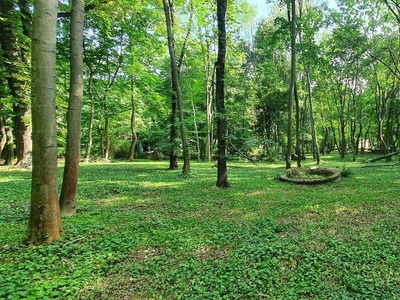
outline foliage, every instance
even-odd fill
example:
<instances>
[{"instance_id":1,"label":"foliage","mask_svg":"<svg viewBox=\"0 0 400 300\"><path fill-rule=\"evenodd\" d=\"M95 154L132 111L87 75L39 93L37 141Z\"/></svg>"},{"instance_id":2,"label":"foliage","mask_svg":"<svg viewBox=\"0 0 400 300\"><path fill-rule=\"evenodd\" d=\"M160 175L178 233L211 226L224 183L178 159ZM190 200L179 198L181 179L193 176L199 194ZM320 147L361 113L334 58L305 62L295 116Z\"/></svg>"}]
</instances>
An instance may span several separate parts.
<instances>
[{"instance_id":1,"label":"foliage","mask_svg":"<svg viewBox=\"0 0 400 300\"><path fill-rule=\"evenodd\" d=\"M167 171L167 162L151 162L143 160L133 163L95 164L81 164L78 197L79 206L77 215L63 220L67 236L50 246L26 247L21 242L24 237L29 208L31 171L4 167L0 169L0 188L2 192L0 223L0 299L29 299L48 298L81 299L255 299L267 297L271 299L399 299L400 272L399 251L400 245L398 167L359 168L360 163L333 156L321 156L321 167L337 167L345 163L352 171L352 176L336 183L314 186L302 186L279 182L275 177L284 170L283 165L261 163L257 165L227 161L232 188L224 191L214 187L215 168L210 168L210 164L192 162L192 176L180 177L180 171Z\"/></svg>"}]
</instances>

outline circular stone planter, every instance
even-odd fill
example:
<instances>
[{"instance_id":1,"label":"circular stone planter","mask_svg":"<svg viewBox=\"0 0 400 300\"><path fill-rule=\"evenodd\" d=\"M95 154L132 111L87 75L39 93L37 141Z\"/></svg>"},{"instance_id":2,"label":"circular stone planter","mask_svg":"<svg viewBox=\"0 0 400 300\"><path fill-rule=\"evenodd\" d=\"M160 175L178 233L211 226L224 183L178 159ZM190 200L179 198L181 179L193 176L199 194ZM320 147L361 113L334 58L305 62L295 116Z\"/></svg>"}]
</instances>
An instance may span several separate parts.
<instances>
[{"instance_id":1,"label":"circular stone planter","mask_svg":"<svg viewBox=\"0 0 400 300\"><path fill-rule=\"evenodd\" d=\"M279 175L279 178L281 181L290 182L301 184L317 184L324 183L340 179L341 173L339 169L333 168L309 167L303 167L299 168L295 168L287 169L284 174Z\"/></svg>"}]
</instances>

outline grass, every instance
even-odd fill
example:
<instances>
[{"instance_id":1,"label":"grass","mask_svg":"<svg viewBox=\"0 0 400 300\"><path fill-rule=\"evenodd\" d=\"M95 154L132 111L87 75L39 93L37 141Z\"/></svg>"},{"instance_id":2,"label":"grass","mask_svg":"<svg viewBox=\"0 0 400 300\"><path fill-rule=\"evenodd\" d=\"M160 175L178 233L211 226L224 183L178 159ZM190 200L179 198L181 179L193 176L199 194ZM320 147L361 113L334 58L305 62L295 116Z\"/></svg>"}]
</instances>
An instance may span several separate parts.
<instances>
[{"instance_id":1,"label":"grass","mask_svg":"<svg viewBox=\"0 0 400 300\"><path fill-rule=\"evenodd\" d=\"M228 162L228 178L233 187L229 189L216 189L216 169L209 164L192 162L192 175L183 178L180 171L167 171L167 162L138 161L133 163L88 164L81 165L78 198L78 211L75 216L62 219L67 235L57 242L48 246L28 247L23 244L28 220L30 195L30 171L0 167L0 299L336 299L400 299L400 186L399 167L360 168L361 162L342 161L335 156L323 156L321 167L346 167L351 175L337 182L322 185L306 186L280 182L276 177L284 171L283 165L262 163L257 166L248 163ZM304 166L313 164L309 160Z\"/></svg>"}]
</instances>

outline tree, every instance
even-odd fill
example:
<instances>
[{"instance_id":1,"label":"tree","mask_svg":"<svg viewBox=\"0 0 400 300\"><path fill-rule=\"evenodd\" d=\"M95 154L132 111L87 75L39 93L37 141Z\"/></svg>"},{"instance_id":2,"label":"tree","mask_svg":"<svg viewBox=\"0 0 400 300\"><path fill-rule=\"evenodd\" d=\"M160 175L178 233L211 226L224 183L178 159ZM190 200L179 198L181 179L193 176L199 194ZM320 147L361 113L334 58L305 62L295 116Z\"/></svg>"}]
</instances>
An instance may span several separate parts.
<instances>
[{"instance_id":1,"label":"tree","mask_svg":"<svg viewBox=\"0 0 400 300\"><path fill-rule=\"evenodd\" d=\"M291 72L290 91L289 95L288 116L288 132L287 136L288 142L287 141L286 160L286 167L287 169L291 168L291 158L293 143L292 131L293 101L293 97L295 93L296 79L296 10L295 6L296 0L291 0ZM290 14L288 8L288 16Z\"/></svg>"},{"instance_id":2,"label":"tree","mask_svg":"<svg viewBox=\"0 0 400 300\"><path fill-rule=\"evenodd\" d=\"M84 13L84 0L72 0L72 6L70 36L70 88L67 118L67 135L64 173L60 198L60 204L61 214L66 215L73 215L76 211L76 194L78 182L78 178L80 157L81 133L81 116L83 93L83 35Z\"/></svg>"},{"instance_id":3,"label":"tree","mask_svg":"<svg viewBox=\"0 0 400 300\"><path fill-rule=\"evenodd\" d=\"M17 160L16 164L20 166L30 165L31 147L32 149L30 118L29 93L29 74L28 70L29 60L29 43L31 31L31 18L28 1L23 0L17 2L13 0L4 0L0 2L0 41L4 64L7 71L6 76L10 94L13 100L13 123Z\"/></svg>"},{"instance_id":4,"label":"tree","mask_svg":"<svg viewBox=\"0 0 400 300\"><path fill-rule=\"evenodd\" d=\"M168 45L171 63L172 90L172 91L176 96L180 126L181 137L182 141L183 155L184 163L182 171L183 175L188 175L190 172L190 167L189 154L186 134L184 122L183 105L183 98L181 89L179 81L179 77L178 64L176 57L174 43L174 37L172 32L171 19L171 4L169 4L167 0L163 0L164 9L166 20L167 35L168 41Z\"/></svg>"},{"instance_id":5,"label":"tree","mask_svg":"<svg viewBox=\"0 0 400 300\"><path fill-rule=\"evenodd\" d=\"M216 96L217 118L218 155L217 187L226 188L230 186L227 177L227 167L226 163L227 159L226 151L227 147L227 123L225 105L224 97L225 89L224 79L225 71L226 43L226 27L225 23L226 19L227 0L217 0L217 15L218 37L218 56L215 64L216 74Z\"/></svg>"},{"instance_id":6,"label":"tree","mask_svg":"<svg viewBox=\"0 0 400 300\"><path fill-rule=\"evenodd\" d=\"M57 141L56 107L55 102L56 80L56 43L58 0L34 0L34 7L32 41L32 81L31 94L32 116L32 178L30 215L28 229L28 243L35 245L52 242L58 239L63 230L58 199Z\"/></svg>"},{"instance_id":7,"label":"tree","mask_svg":"<svg viewBox=\"0 0 400 300\"><path fill-rule=\"evenodd\" d=\"M135 148L137 143L136 124L136 111L135 90L135 84L133 74L131 77L131 132L132 136L131 141L128 158L129 162L134 160L134 156Z\"/></svg>"}]
</instances>

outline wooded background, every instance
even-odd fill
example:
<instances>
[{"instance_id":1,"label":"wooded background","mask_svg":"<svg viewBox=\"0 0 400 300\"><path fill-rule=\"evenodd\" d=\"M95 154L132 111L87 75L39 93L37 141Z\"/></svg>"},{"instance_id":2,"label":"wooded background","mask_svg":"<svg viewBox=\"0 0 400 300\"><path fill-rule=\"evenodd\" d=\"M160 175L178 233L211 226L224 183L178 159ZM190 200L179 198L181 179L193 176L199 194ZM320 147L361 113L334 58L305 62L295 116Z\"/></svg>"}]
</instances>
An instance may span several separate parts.
<instances>
[{"instance_id":1,"label":"wooded background","mask_svg":"<svg viewBox=\"0 0 400 300\"><path fill-rule=\"evenodd\" d=\"M234 1L227 6L227 14L225 91L227 122L227 137L234 147L228 144L229 153L241 152L264 159L275 160L284 158L288 140L288 127L293 119L293 151L300 155L324 153L337 149L343 156L347 154L357 155L360 150L377 149L385 153L397 150L399 137L399 33L400 9L397 1L381 0L353 1L337 1L337 8L331 10L324 2L300 0L296 1L269 1L270 13L257 22L255 18L256 10L245 1ZM212 160L216 152L216 97L215 80L218 36L215 1L170 1L172 15L174 40L183 102L183 119L179 119L171 97L171 65L168 51L164 9L161 1L125 1L91 1L86 3L85 12L83 48L84 62L81 144L81 157L86 159L111 158L132 160L136 157L168 157L173 151L180 157L183 142L179 130L171 134L171 129L184 122L191 159ZM0 5L1 12L0 27L1 42L0 71L0 151L4 164L29 164L30 142L30 49L32 6L29 1L3 0ZM57 44L57 108L58 152L61 157L65 156L68 101L70 97L70 44L71 2L59 1ZM288 118L291 73L292 2L295 4L296 71L293 118Z\"/></svg>"}]
</instances>

